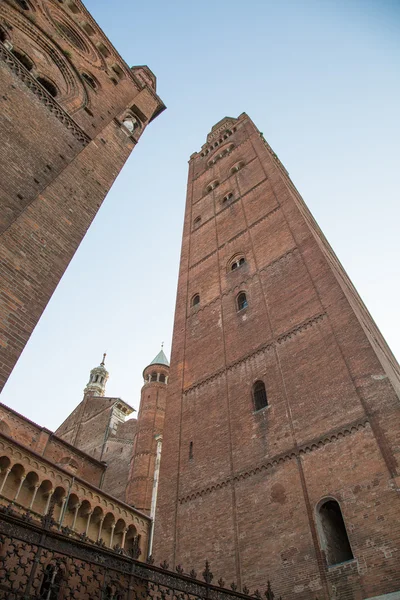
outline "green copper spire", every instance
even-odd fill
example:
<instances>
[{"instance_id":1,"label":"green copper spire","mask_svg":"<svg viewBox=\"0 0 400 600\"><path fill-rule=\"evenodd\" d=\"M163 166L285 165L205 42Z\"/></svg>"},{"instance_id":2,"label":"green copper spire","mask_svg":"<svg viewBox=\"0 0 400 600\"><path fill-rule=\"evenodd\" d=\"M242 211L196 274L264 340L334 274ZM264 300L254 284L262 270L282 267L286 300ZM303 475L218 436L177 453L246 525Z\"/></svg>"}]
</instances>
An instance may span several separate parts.
<instances>
[{"instance_id":1,"label":"green copper spire","mask_svg":"<svg viewBox=\"0 0 400 600\"><path fill-rule=\"evenodd\" d=\"M160 351L155 358L151 361L150 365L157 365L155 364L161 365L170 366L169 362L163 350L163 342Z\"/></svg>"}]
</instances>

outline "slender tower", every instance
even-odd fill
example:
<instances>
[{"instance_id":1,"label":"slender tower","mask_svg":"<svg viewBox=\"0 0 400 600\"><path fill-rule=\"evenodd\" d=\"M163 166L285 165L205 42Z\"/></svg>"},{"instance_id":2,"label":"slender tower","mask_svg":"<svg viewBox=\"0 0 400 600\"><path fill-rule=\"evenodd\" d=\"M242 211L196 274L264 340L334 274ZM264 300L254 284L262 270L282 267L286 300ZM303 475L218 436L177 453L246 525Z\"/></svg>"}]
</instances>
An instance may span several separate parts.
<instances>
[{"instance_id":1,"label":"slender tower","mask_svg":"<svg viewBox=\"0 0 400 600\"><path fill-rule=\"evenodd\" d=\"M101 363L90 371L89 380L84 390L83 399L58 428L55 433L64 440L97 460L107 464L107 468L101 484L102 489L121 500L125 500L125 490L130 467L129 463L132 451L136 425L136 419L130 417L135 410L120 398L105 396L106 386L109 374L105 366L105 353Z\"/></svg>"},{"instance_id":2,"label":"slender tower","mask_svg":"<svg viewBox=\"0 0 400 600\"><path fill-rule=\"evenodd\" d=\"M236 119L225 118L213 127L201 151L191 156L168 393L155 534L155 559L198 570L208 558L216 581L220 576L242 588L264 588L270 578L274 592L287 600L325 599L398 598L400 587L398 552L400 545L400 508L398 463L400 447L399 368L377 327L275 153L245 113Z\"/></svg>"},{"instance_id":3,"label":"slender tower","mask_svg":"<svg viewBox=\"0 0 400 600\"><path fill-rule=\"evenodd\" d=\"M150 514L152 506L154 511L156 499L158 475L156 468L157 456L160 452L164 425L165 408L169 371L169 363L162 348L155 358L143 371L144 384L141 391L141 399L133 447L133 451L129 479L126 491L126 501L145 513Z\"/></svg>"}]
</instances>

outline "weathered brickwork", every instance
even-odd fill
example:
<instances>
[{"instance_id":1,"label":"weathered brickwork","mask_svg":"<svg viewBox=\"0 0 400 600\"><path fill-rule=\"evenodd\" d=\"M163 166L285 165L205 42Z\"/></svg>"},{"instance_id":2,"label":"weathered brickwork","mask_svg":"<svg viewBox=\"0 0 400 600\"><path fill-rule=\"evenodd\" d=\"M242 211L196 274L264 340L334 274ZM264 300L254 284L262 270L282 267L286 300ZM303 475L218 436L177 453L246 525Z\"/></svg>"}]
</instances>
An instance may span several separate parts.
<instances>
[{"instance_id":1,"label":"weathered brickwork","mask_svg":"<svg viewBox=\"0 0 400 600\"><path fill-rule=\"evenodd\" d=\"M143 371L144 383L141 393L141 398L137 423L133 447L133 451L128 483L126 490L126 501L141 511L150 514L152 506L155 502L153 495L157 455L157 449L161 450L161 446L164 426L165 408L169 371L169 366L153 363Z\"/></svg>"},{"instance_id":2,"label":"weathered brickwork","mask_svg":"<svg viewBox=\"0 0 400 600\"><path fill-rule=\"evenodd\" d=\"M129 69L79 0L29 0L22 2L6 0L0 4L0 79L1 83L0 214L0 390L7 379L53 292L115 179L147 125L164 107L155 90L155 77L146 66Z\"/></svg>"},{"instance_id":3,"label":"weathered brickwork","mask_svg":"<svg viewBox=\"0 0 400 600\"><path fill-rule=\"evenodd\" d=\"M0 432L16 441L18 443L36 453L55 465L65 468L71 472L81 477L90 484L98 486L101 485L106 467L101 461L95 459L83 452L78 448L68 443L49 430L36 424L4 405L0 404Z\"/></svg>"},{"instance_id":4,"label":"weathered brickwork","mask_svg":"<svg viewBox=\"0 0 400 600\"><path fill-rule=\"evenodd\" d=\"M66 443L51 432L42 428L0 404L0 505L8 505L19 514L29 511L30 518L37 522L47 516L51 517L59 529L66 528L69 536L75 539L87 539L94 543L101 539L105 546L112 549L117 545L129 552L135 542L140 550L143 559L147 557L150 531L150 519L110 494L104 488L105 465Z\"/></svg>"},{"instance_id":5,"label":"weathered brickwork","mask_svg":"<svg viewBox=\"0 0 400 600\"><path fill-rule=\"evenodd\" d=\"M347 276L275 154L249 118L244 113L237 119L225 119L214 127L201 151L191 156L176 309L155 530L154 552L157 559L165 558L172 564L187 563L199 568L205 556L212 561L215 573L236 581L239 587L264 587L270 577L285 600L326 599L355 600L400 591L399 551L400 543L400 481L398 468L400 437L399 367ZM267 391L259 409L254 383L262 381Z\"/></svg>"},{"instance_id":6,"label":"weathered brickwork","mask_svg":"<svg viewBox=\"0 0 400 600\"><path fill-rule=\"evenodd\" d=\"M133 409L119 398L102 397L96 396L89 392L85 394L84 398L78 406L56 431L56 435L107 466L102 485L103 489L121 500L125 501L125 492L129 474L133 443L136 427L136 419L125 420L126 416L132 413Z\"/></svg>"}]
</instances>

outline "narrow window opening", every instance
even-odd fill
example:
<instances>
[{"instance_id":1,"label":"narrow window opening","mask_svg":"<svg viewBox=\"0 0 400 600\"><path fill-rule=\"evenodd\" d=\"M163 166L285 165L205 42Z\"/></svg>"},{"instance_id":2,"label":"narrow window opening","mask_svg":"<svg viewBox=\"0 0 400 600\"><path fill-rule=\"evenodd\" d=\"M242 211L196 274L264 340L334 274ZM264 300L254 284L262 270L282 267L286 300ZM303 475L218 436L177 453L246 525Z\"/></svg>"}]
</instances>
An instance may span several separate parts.
<instances>
[{"instance_id":1,"label":"narrow window opening","mask_svg":"<svg viewBox=\"0 0 400 600\"><path fill-rule=\"evenodd\" d=\"M322 533L323 548L325 552L328 565L333 565L354 559L341 510L337 501L333 500L328 500L322 504L319 510L319 515Z\"/></svg>"},{"instance_id":2,"label":"narrow window opening","mask_svg":"<svg viewBox=\"0 0 400 600\"><path fill-rule=\"evenodd\" d=\"M27 1L25 0L16 0L17 5L19 5L22 9L27 11L30 10L30 7Z\"/></svg>"},{"instance_id":3,"label":"narrow window opening","mask_svg":"<svg viewBox=\"0 0 400 600\"><path fill-rule=\"evenodd\" d=\"M152 372L151 375L151 382L156 382L157 380L157 374L156 372Z\"/></svg>"},{"instance_id":4,"label":"narrow window opening","mask_svg":"<svg viewBox=\"0 0 400 600\"><path fill-rule=\"evenodd\" d=\"M83 79L93 90L97 90L98 86L96 82L93 77L88 74L84 72L82 72L81 75Z\"/></svg>"},{"instance_id":5,"label":"narrow window opening","mask_svg":"<svg viewBox=\"0 0 400 600\"><path fill-rule=\"evenodd\" d=\"M246 261L244 257L239 257L235 259L234 260L231 265L231 270L233 271L240 267L246 263Z\"/></svg>"},{"instance_id":6,"label":"narrow window opening","mask_svg":"<svg viewBox=\"0 0 400 600\"><path fill-rule=\"evenodd\" d=\"M51 82L46 79L42 77L38 77L37 80L50 94L53 98L57 96L57 89Z\"/></svg>"},{"instance_id":7,"label":"narrow window opening","mask_svg":"<svg viewBox=\"0 0 400 600\"><path fill-rule=\"evenodd\" d=\"M165 375L164 374L160 374L159 378L159 382L164 383L165 383L166 379Z\"/></svg>"},{"instance_id":8,"label":"narrow window opening","mask_svg":"<svg viewBox=\"0 0 400 600\"><path fill-rule=\"evenodd\" d=\"M89 36L93 36L95 33L94 29L93 29L87 21L83 21L82 23L81 21L81 26L84 30Z\"/></svg>"},{"instance_id":9,"label":"narrow window opening","mask_svg":"<svg viewBox=\"0 0 400 600\"><path fill-rule=\"evenodd\" d=\"M74 0L68 0L67 3L67 4L71 11L72 12L75 14L79 13L79 9L78 8L73 1Z\"/></svg>"},{"instance_id":10,"label":"narrow window opening","mask_svg":"<svg viewBox=\"0 0 400 600\"><path fill-rule=\"evenodd\" d=\"M194 223L194 228L197 228L201 223L201 217L199 216L195 218Z\"/></svg>"},{"instance_id":11,"label":"narrow window opening","mask_svg":"<svg viewBox=\"0 0 400 600\"><path fill-rule=\"evenodd\" d=\"M15 57L19 60L28 71L31 71L33 67L33 62L24 54L14 49L13 48L12 52Z\"/></svg>"},{"instance_id":12,"label":"narrow window opening","mask_svg":"<svg viewBox=\"0 0 400 600\"><path fill-rule=\"evenodd\" d=\"M193 441L190 441L189 448L189 460L192 460L193 458Z\"/></svg>"},{"instance_id":13,"label":"narrow window opening","mask_svg":"<svg viewBox=\"0 0 400 600\"><path fill-rule=\"evenodd\" d=\"M6 35L4 31L0 27L0 40L3 44L6 40Z\"/></svg>"},{"instance_id":14,"label":"narrow window opening","mask_svg":"<svg viewBox=\"0 0 400 600\"><path fill-rule=\"evenodd\" d=\"M118 64L113 64L111 68L118 77L120 79L122 79L124 77L124 73L122 69Z\"/></svg>"},{"instance_id":15,"label":"narrow window opening","mask_svg":"<svg viewBox=\"0 0 400 600\"><path fill-rule=\"evenodd\" d=\"M109 57L111 53L110 52L106 46L102 43L100 41L97 45L97 47L101 54L105 57Z\"/></svg>"},{"instance_id":16,"label":"narrow window opening","mask_svg":"<svg viewBox=\"0 0 400 600\"><path fill-rule=\"evenodd\" d=\"M222 203L225 204L232 200L233 198L233 194L234 193L230 192L222 198Z\"/></svg>"},{"instance_id":17,"label":"narrow window opening","mask_svg":"<svg viewBox=\"0 0 400 600\"><path fill-rule=\"evenodd\" d=\"M248 303L246 295L244 292L241 292L237 297L237 306L239 311L243 309L248 307Z\"/></svg>"},{"instance_id":18,"label":"narrow window opening","mask_svg":"<svg viewBox=\"0 0 400 600\"><path fill-rule=\"evenodd\" d=\"M231 168L230 173L231 175L237 172L244 167L244 162L242 161L238 163Z\"/></svg>"},{"instance_id":19,"label":"narrow window opening","mask_svg":"<svg viewBox=\"0 0 400 600\"><path fill-rule=\"evenodd\" d=\"M199 305L200 301L200 296L199 294L195 294L192 299L192 306L196 306Z\"/></svg>"},{"instance_id":20,"label":"narrow window opening","mask_svg":"<svg viewBox=\"0 0 400 600\"><path fill-rule=\"evenodd\" d=\"M269 405L268 404L266 390L265 385L263 381L257 381L253 387L253 391L254 411L258 411L264 408Z\"/></svg>"}]
</instances>

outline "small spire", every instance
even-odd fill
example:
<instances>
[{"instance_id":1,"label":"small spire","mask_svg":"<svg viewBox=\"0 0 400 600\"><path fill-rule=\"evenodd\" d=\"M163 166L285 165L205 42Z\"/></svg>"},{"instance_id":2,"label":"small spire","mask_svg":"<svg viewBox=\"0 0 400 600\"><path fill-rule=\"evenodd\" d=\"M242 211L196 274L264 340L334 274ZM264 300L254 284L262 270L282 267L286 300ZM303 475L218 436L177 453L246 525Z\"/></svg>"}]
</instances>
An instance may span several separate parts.
<instances>
[{"instance_id":1,"label":"small spire","mask_svg":"<svg viewBox=\"0 0 400 600\"><path fill-rule=\"evenodd\" d=\"M100 364L101 366L105 366L105 363L106 353L104 353L103 356L102 362Z\"/></svg>"}]
</instances>

